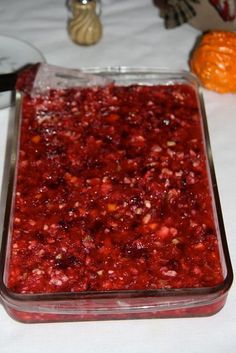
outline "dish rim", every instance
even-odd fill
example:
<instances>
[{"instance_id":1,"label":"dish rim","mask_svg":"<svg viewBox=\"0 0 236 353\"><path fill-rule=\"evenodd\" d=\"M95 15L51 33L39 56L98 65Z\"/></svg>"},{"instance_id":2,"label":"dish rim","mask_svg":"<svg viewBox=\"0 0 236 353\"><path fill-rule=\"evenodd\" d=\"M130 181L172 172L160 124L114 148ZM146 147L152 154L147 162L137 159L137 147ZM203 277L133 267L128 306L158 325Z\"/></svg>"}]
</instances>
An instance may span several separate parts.
<instances>
[{"instance_id":1,"label":"dish rim","mask_svg":"<svg viewBox=\"0 0 236 353\"><path fill-rule=\"evenodd\" d=\"M54 303L69 301L89 299L97 300L101 299L136 298L147 298L154 297L158 299L165 298L180 299L189 299L194 297L196 301L204 302L216 299L225 294L229 289L233 280L233 272L227 242L221 208L212 155L207 121L202 92L199 82L195 75L186 71L169 70L157 68L143 68L115 67L110 66L105 68L96 67L94 68L81 68L83 72L110 76L138 75L156 75L157 85L160 84L158 80L165 80L169 78L168 84L179 83L181 78L185 83L189 83L194 87L199 107L200 116L202 123L203 141L205 145L206 167L208 167L208 181L212 190L213 202L215 206L215 223L218 223L219 248L222 246L221 250L226 271L223 282L213 287L156 289L140 290L123 290L101 291L66 292L48 293L22 294L13 292L5 285L4 276L6 264L8 236L15 183L16 174L17 152L19 140L19 127L22 98L20 93L16 91L15 100L15 106L12 110L10 116L5 157L5 164L2 189L3 193L1 199L1 207L5 207L2 243L0 259L0 294L3 300L10 304L19 303L24 306L30 302L37 306L42 305L41 310L44 303Z\"/></svg>"}]
</instances>

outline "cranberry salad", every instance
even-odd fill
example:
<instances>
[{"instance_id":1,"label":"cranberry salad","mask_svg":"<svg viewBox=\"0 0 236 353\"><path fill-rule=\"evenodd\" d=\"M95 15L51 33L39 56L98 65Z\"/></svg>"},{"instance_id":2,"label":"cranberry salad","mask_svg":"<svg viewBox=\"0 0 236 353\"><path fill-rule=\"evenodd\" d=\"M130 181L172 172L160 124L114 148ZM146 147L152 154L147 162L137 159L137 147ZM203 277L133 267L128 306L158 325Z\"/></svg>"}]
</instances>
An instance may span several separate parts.
<instances>
[{"instance_id":1,"label":"cranberry salad","mask_svg":"<svg viewBox=\"0 0 236 353\"><path fill-rule=\"evenodd\" d=\"M104 87L77 88L50 90L47 95L32 97L25 93L23 100L19 155L8 283L8 288L17 293L42 293L125 290L153 290L157 289L210 287L221 283L223 278L218 249L217 235L212 206L212 198L209 185L202 129L198 105L194 89L189 84L155 85L138 85L122 86L111 84Z\"/></svg>"}]
</instances>

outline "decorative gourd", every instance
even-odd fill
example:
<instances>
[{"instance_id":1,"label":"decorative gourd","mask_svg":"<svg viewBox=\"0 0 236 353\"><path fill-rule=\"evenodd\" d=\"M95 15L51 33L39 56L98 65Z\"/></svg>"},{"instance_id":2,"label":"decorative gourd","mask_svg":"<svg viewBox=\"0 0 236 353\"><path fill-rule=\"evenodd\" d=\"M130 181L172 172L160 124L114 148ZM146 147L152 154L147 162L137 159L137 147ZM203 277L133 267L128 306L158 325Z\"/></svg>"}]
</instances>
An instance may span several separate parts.
<instances>
[{"instance_id":1,"label":"decorative gourd","mask_svg":"<svg viewBox=\"0 0 236 353\"><path fill-rule=\"evenodd\" d=\"M203 35L199 44L193 52L190 61L190 67L193 73L197 75L204 87L222 93L236 93L236 33L224 31L213 31Z\"/></svg>"}]
</instances>

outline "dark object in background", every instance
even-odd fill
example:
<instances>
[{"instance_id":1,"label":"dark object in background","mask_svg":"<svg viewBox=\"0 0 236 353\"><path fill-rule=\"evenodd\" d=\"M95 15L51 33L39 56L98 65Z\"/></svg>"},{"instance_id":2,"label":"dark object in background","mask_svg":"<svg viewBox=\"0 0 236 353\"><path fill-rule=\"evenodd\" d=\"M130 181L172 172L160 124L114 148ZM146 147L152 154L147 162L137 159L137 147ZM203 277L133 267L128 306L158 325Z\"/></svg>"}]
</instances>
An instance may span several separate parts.
<instances>
[{"instance_id":1,"label":"dark object in background","mask_svg":"<svg viewBox=\"0 0 236 353\"><path fill-rule=\"evenodd\" d=\"M215 29L229 30L232 31L236 29L236 0L207 0L153 0L154 4L160 9L160 16L164 18L166 29L174 28L183 24L188 23L197 28L204 31Z\"/></svg>"}]
</instances>

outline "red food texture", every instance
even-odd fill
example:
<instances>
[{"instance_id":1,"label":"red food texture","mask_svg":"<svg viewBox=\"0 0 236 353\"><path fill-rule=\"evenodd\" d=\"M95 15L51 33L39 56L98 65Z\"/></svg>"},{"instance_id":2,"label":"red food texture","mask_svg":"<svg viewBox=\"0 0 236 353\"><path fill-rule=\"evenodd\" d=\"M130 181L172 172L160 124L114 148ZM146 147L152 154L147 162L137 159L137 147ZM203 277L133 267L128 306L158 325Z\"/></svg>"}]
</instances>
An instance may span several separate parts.
<instances>
[{"instance_id":1,"label":"red food texture","mask_svg":"<svg viewBox=\"0 0 236 353\"><path fill-rule=\"evenodd\" d=\"M217 233L213 213L199 111L194 89L184 84L149 86L133 85L128 87L112 85L106 87L49 91L46 97L31 97L26 94L23 100L23 109L11 249L9 270L8 287L16 293L39 293L152 289L173 288L194 288L214 286L222 282L222 272L218 250Z\"/></svg>"}]
</instances>

